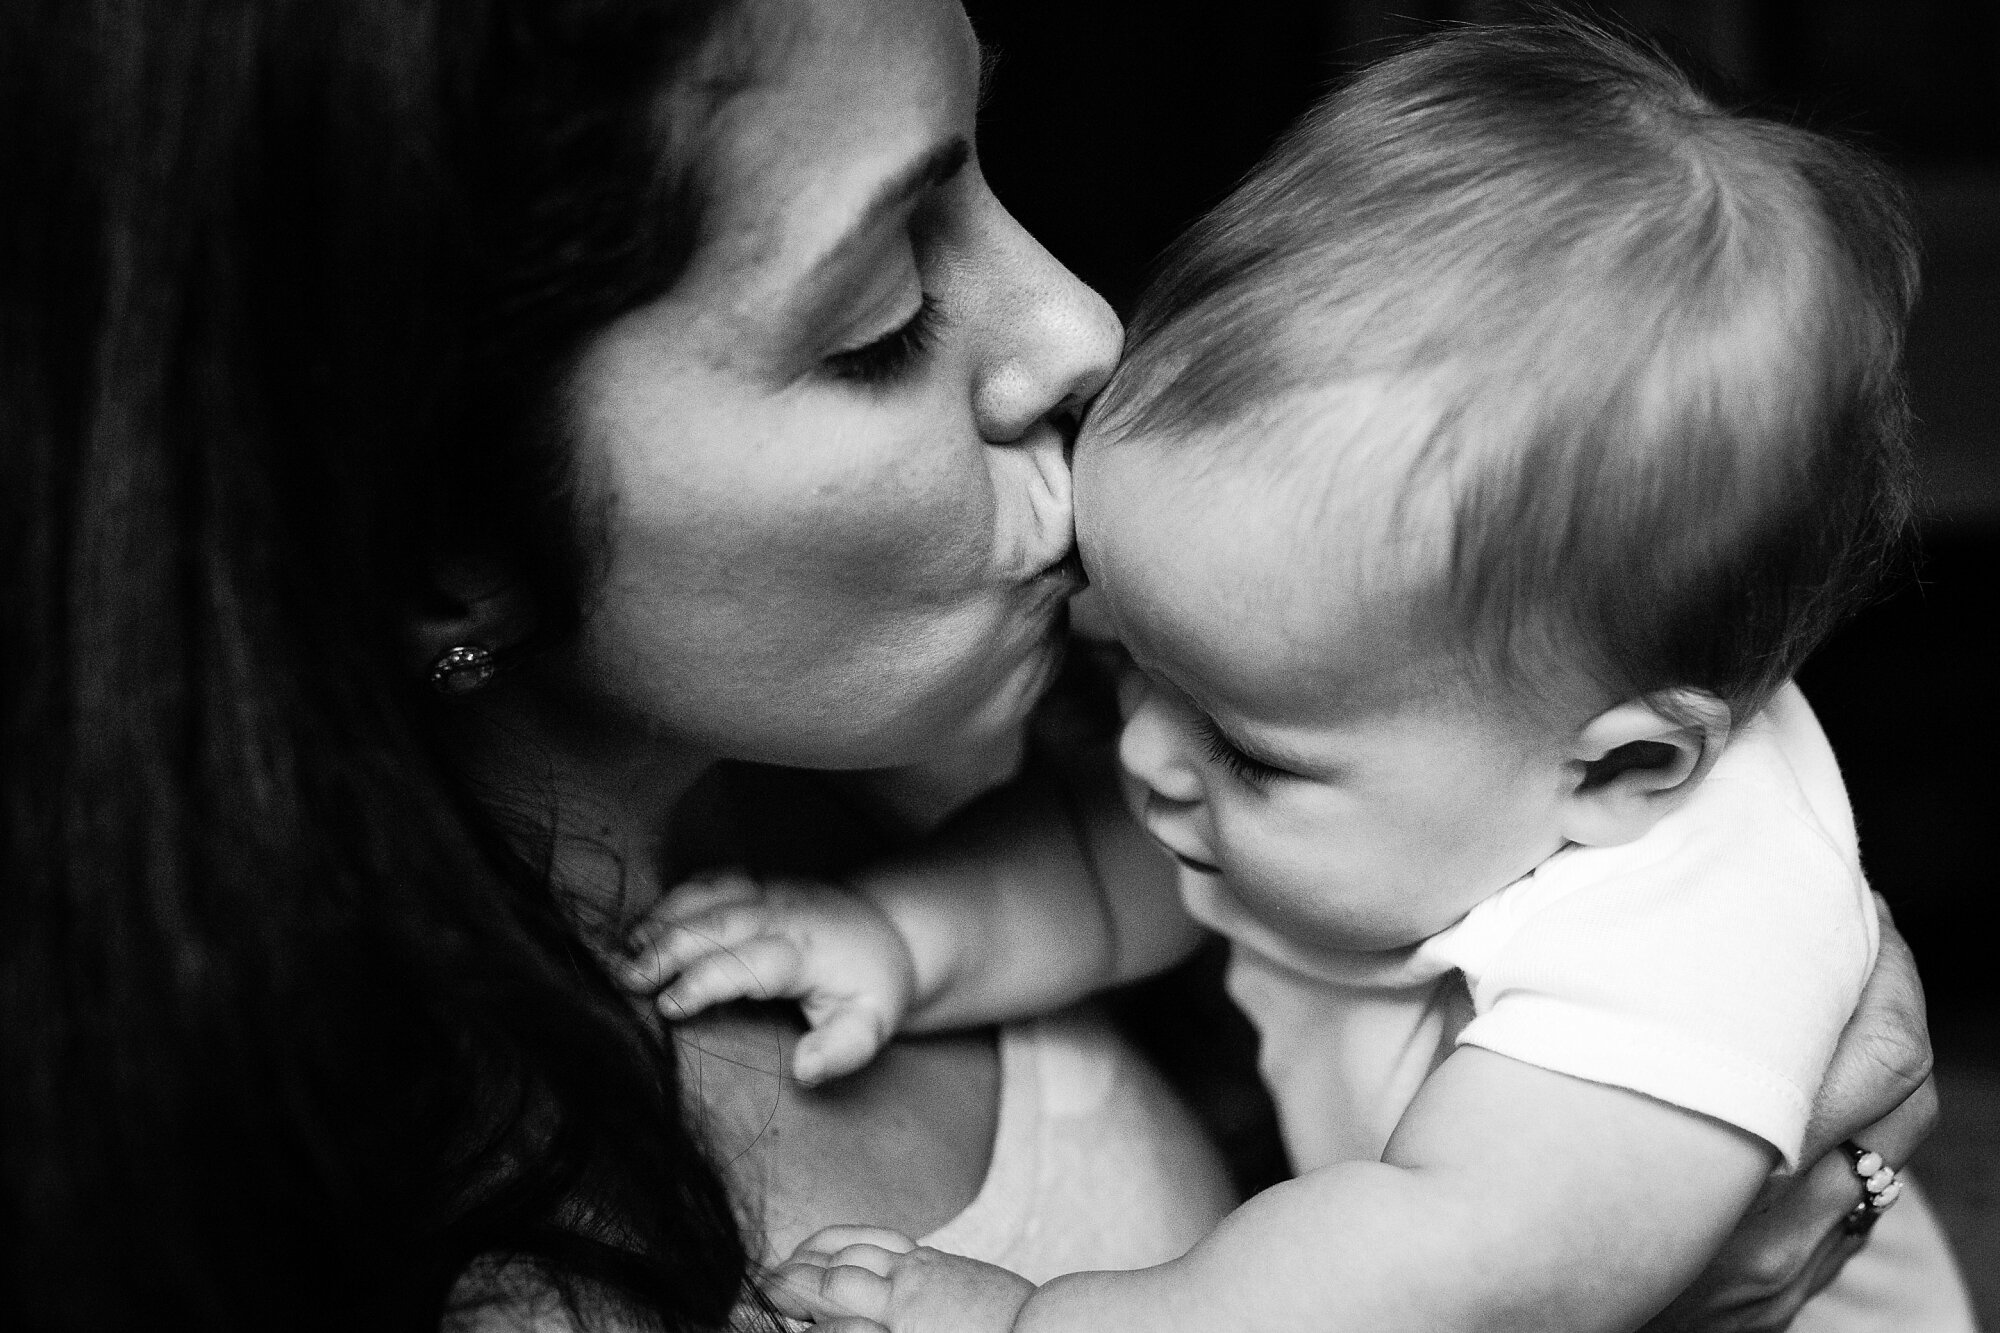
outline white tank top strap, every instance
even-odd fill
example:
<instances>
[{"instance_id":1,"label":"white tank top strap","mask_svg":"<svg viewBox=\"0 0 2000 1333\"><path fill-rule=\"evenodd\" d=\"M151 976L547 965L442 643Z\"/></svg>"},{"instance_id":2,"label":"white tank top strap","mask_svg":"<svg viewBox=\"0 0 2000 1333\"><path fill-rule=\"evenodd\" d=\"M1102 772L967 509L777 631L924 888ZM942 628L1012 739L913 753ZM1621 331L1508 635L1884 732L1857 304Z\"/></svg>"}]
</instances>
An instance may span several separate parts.
<instances>
[{"instance_id":1,"label":"white tank top strap","mask_svg":"<svg viewBox=\"0 0 2000 1333\"><path fill-rule=\"evenodd\" d=\"M1178 1256L1211 1229L1236 1201L1215 1150L1154 1071L1121 1040L1097 1010L1085 1006L1004 1028L1000 1039L1001 1093L993 1155L981 1190L962 1214L923 1239L930 1246L1000 1264L1039 1282L1068 1271L1143 1268Z\"/></svg>"}]
</instances>

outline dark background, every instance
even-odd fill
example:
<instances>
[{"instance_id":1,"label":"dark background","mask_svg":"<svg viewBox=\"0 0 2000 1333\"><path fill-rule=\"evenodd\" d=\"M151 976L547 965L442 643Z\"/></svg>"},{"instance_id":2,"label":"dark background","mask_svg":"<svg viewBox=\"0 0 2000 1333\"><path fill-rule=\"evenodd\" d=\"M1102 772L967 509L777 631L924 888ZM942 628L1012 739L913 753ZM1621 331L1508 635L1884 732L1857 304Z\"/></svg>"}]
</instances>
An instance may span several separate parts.
<instances>
[{"instance_id":1,"label":"dark background","mask_svg":"<svg viewBox=\"0 0 2000 1333\"><path fill-rule=\"evenodd\" d=\"M1895 594L1847 628L1810 663L1801 679L1842 759L1872 880L1888 897L1923 966L1943 1062L1946 1119L1922 1162L1994 1327L2000 1328L2000 1008L1987 903L2000 879L1984 836L2000 824L2000 710L1993 701L2000 622L2000 64L2000 0L1628 0L1591 11L1656 36L1737 99L1864 142L1901 169L1911 185L1925 235L1925 295L1912 331L1909 360L1923 488L1922 550ZM987 171L1001 197L1054 252L1124 311L1161 247L1248 168L1278 130L1345 69L1429 25L1517 15L1522 7L1485 0L1207 0L972 0L974 23L1000 57L981 138ZM1152 1034L1167 1063L1194 1032ZM1208 1107L1224 1131L1254 1113Z\"/></svg>"}]
</instances>

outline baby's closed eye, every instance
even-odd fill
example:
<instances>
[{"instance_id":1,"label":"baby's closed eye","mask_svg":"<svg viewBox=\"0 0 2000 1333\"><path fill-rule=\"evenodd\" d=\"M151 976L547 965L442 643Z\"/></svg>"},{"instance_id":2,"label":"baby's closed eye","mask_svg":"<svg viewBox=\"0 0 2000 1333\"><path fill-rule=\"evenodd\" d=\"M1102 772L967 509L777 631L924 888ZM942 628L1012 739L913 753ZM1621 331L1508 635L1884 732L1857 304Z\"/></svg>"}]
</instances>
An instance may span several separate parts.
<instances>
[{"instance_id":1,"label":"baby's closed eye","mask_svg":"<svg viewBox=\"0 0 2000 1333\"><path fill-rule=\"evenodd\" d=\"M1209 759L1249 785L1259 788L1281 778L1296 776L1292 771L1251 753L1239 742L1228 735L1207 714L1197 714L1197 725Z\"/></svg>"}]
</instances>

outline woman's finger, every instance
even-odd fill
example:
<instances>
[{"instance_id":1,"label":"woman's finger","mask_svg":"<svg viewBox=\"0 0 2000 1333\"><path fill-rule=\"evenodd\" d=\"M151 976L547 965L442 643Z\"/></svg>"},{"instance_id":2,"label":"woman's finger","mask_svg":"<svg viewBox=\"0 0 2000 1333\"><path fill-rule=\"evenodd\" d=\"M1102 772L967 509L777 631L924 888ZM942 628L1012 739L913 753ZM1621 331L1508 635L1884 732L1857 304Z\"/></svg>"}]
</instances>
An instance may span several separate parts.
<instances>
[{"instance_id":1,"label":"woman's finger","mask_svg":"<svg viewBox=\"0 0 2000 1333\"><path fill-rule=\"evenodd\" d=\"M1787 1327L1804 1303L1834 1280L1865 1239L1848 1233L1845 1220L1866 1193L1846 1153L1835 1148L1790 1177L1773 1177L1716 1265L1648 1327L1649 1333L1695 1329L1702 1333L1775 1333ZM1853 1142L1882 1154L1890 1165L1900 1167L1923 1138L1933 1114L1934 1095L1927 1084L1882 1119L1853 1135Z\"/></svg>"},{"instance_id":2,"label":"woman's finger","mask_svg":"<svg viewBox=\"0 0 2000 1333\"><path fill-rule=\"evenodd\" d=\"M1773 1179L1764 1207L1770 1214L1770 1222L1781 1222L1781 1214L1792 1215L1803 1238L1800 1246L1817 1245L1822 1233L1837 1232L1848 1213L1863 1198L1864 1190L1845 1151L1837 1147L1789 1180ZM1880 1153L1890 1167L1901 1168L1921 1142L1930 1120L1935 1095L1927 1083L1918 1096L1908 1098L1885 1118L1857 1132L1850 1141L1867 1150Z\"/></svg>"},{"instance_id":3,"label":"woman's finger","mask_svg":"<svg viewBox=\"0 0 2000 1333\"><path fill-rule=\"evenodd\" d=\"M1837 1230L1824 1237L1787 1285L1755 1294L1746 1293L1740 1303L1732 1308L1708 1312L1702 1319L1679 1326L1689 1333L1780 1333L1789 1328L1806 1302L1832 1282L1839 1274L1846 1261L1860 1248L1860 1240Z\"/></svg>"},{"instance_id":4,"label":"woman's finger","mask_svg":"<svg viewBox=\"0 0 2000 1333\"><path fill-rule=\"evenodd\" d=\"M1804 1302L1834 1279L1862 1242L1847 1232L1846 1219L1865 1194L1841 1145L1846 1140L1880 1153L1891 1166L1901 1166L1924 1140L1936 1118L1936 1101L1922 992L1910 954L1877 894L1882 940L1877 962L1855 1012L1843 1032L1817 1099L1796 1174L1771 1180L1714 1265L1648 1329L1698 1329L1705 1333L1773 1333L1787 1326Z\"/></svg>"},{"instance_id":5,"label":"woman's finger","mask_svg":"<svg viewBox=\"0 0 2000 1333\"><path fill-rule=\"evenodd\" d=\"M1844 1136L1844 1140L1882 1154L1889 1164L1901 1169L1928 1137L1937 1120L1938 1102L1935 1080L1927 1077L1921 1085L1885 1116ZM1844 1166L1851 1165L1837 1148L1826 1155Z\"/></svg>"},{"instance_id":6,"label":"woman's finger","mask_svg":"<svg viewBox=\"0 0 2000 1333\"><path fill-rule=\"evenodd\" d=\"M1912 953L1895 928L1886 903L1878 893L1874 898L1882 935L1877 961L1852 1016L1844 1028L1815 1102L1800 1159L1810 1162L1889 1117L1914 1097L1919 1100L1911 1118L1900 1126L1915 1136L1904 1151L1911 1151L1927 1135L1935 1117L1935 1094L1926 1090L1932 1066L1924 997Z\"/></svg>"}]
</instances>

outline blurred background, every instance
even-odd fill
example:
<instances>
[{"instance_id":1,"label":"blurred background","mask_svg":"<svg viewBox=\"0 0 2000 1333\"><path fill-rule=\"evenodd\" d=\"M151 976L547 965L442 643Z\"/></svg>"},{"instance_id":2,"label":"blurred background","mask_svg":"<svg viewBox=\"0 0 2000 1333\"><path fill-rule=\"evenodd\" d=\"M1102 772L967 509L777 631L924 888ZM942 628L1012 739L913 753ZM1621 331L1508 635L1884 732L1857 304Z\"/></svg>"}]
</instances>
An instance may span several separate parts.
<instances>
[{"instance_id":1,"label":"blurred background","mask_svg":"<svg viewBox=\"0 0 2000 1333\"><path fill-rule=\"evenodd\" d=\"M1863 142L1904 172L1925 229L1925 289L1908 354L1922 483L1921 550L1895 593L1855 622L1809 664L1801 679L1842 759L1872 880L1888 897L1923 966L1940 1058L1945 1120L1917 1164L1954 1237L1988 1326L2000 1330L2000 974L1985 909L2000 876L1975 843L2000 823L2000 713L1994 689L2000 652L2000 0L1626 0L1589 11L1650 35L1705 72L1730 97ZM1342 72L1408 35L1442 23L1514 17L1521 5L1473 0L971 0L975 24L1000 57L981 141L988 173L1001 197L1055 253L1124 310L1163 244L1230 187L1288 121ZM1221 1104L1209 1113L1255 1159L1258 1111ZM1186 1029L1154 1032L1151 1044L1169 1066ZM1132 1003L1143 1028L1150 997Z\"/></svg>"}]
</instances>

